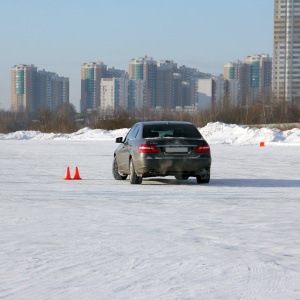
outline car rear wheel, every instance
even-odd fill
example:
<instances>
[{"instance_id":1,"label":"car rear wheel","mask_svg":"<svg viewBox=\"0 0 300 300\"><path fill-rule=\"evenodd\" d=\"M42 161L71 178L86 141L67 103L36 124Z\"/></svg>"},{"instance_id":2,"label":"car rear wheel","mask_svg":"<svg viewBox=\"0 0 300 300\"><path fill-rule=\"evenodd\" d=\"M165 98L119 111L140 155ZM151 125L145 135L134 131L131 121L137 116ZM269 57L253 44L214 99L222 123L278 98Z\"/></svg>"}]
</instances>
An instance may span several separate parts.
<instances>
[{"instance_id":1,"label":"car rear wheel","mask_svg":"<svg viewBox=\"0 0 300 300\"><path fill-rule=\"evenodd\" d=\"M137 175L136 173L132 159L130 161L130 183L133 184L141 184L142 182L142 177Z\"/></svg>"},{"instance_id":2,"label":"car rear wheel","mask_svg":"<svg viewBox=\"0 0 300 300\"><path fill-rule=\"evenodd\" d=\"M210 181L210 174L206 175L208 176L196 176L196 179L198 184L209 183Z\"/></svg>"},{"instance_id":3,"label":"car rear wheel","mask_svg":"<svg viewBox=\"0 0 300 300\"><path fill-rule=\"evenodd\" d=\"M127 179L127 175L120 175L118 171L118 166L117 162L116 157L114 157L112 169L112 173L115 180L125 180Z\"/></svg>"}]
</instances>

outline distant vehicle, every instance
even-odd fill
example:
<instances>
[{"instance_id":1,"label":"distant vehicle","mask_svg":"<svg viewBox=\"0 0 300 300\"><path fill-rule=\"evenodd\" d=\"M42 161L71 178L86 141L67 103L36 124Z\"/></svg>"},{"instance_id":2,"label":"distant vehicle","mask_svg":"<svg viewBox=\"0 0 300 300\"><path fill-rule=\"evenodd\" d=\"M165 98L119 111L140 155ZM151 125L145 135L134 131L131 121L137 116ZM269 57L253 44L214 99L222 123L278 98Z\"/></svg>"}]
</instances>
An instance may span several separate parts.
<instances>
[{"instance_id":1,"label":"distant vehicle","mask_svg":"<svg viewBox=\"0 0 300 300\"><path fill-rule=\"evenodd\" d=\"M197 183L209 183L210 179L211 157L210 148L208 144L202 136L197 128L190 122L169 121L154 121L150 122L140 122L135 124L129 131L124 139L121 137L116 138L116 143L120 143L119 147L114 151L114 156L112 170L113 175L116 180L125 180L129 175L131 184L141 184L143 178L150 177L173 176L178 180L186 180L190 177L196 177Z\"/></svg>"}]
</instances>

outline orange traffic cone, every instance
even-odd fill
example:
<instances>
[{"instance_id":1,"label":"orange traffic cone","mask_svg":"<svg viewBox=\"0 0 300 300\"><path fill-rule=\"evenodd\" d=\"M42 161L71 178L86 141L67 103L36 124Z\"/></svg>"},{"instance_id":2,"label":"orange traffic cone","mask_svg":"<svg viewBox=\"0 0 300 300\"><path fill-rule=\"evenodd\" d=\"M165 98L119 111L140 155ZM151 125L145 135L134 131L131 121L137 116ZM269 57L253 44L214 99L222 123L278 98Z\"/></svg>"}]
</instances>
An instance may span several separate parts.
<instances>
[{"instance_id":1,"label":"orange traffic cone","mask_svg":"<svg viewBox=\"0 0 300 300\"><path fill-rule=\"evenodd\" d=\"M66 177L63 179L68 180L72 180L70 173L70 169L71 168L67 167L67 170Z\"/></svg>"},{"instance_id":2,"label":"orange traffic cone","mask_svg":"<svg viewBox=\"0 0 300 300\"><path fill-rule=\"evenodd\" d=\"M75 172L75 174L73 178L75 180L81 180L82 179L79 174L78 167L76 167Z\"/></svg>"}]
</instances>

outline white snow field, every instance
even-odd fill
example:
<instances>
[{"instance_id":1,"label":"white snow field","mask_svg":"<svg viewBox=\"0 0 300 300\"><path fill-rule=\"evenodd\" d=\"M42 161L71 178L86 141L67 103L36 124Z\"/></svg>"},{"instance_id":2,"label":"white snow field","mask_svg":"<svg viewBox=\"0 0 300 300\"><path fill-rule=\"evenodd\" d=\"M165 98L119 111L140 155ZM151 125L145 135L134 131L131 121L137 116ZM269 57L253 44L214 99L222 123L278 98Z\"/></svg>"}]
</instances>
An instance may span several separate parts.
<instances>
[{"instance_id":1,"label":"white snow field","mask_svg":"<svg viewBox=\"0 0 300 300\"><path fill-rule=\"evenodd\" d=\"M109 131L85 129L73 134L43 134L39 132L19 132L0 136L0 299L203 299L300 299L300 129L295 129L282 132L277 130L257 129L219 123L211 123L200 130L211 145L213 161L210 184L198 185L194 177L181 182L172 177L144 179L142 185L131 185L128 181L114 181L111 172L113 150L118 146L114 142L115 137L124 135L127 129ZM64 180L68 166L72 176L77 166L82 180ZM261 141L265 141L265 147L258 146Z\"/></svg>"}]
</instances>

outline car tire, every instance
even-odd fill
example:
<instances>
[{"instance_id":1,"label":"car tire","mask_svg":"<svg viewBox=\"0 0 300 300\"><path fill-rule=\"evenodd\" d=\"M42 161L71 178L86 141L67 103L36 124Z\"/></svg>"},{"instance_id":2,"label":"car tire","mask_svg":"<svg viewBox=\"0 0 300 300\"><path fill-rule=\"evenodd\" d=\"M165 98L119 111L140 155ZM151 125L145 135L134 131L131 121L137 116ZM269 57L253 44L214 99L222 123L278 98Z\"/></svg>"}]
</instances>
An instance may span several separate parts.
<instances>
[{"instance_id":1,"label":"car tire","mask_svg":"<svg viewBox=\"0 0 300 300\"><path fill-rule=\"evenodd\" d=\"M208 174L208 175L204 177L205 176L201 177L203 176L196 176L196 179L198 184L202 184L209 183L210 181L210 174Z\"/></svg>"},{"instance_id":2,"label":"car tire","mask_svg":"<svg viewBox=\"0 0 300 300\"><path fill-rule=\"evenodd\" d=\"M118 171L118 166L116 158L116 156L115 156L113 161L112 172L113 176L115 180L126 180L128 175L120 175Z\"/></svg>"},{"instance_id":3,"label":"car tire","mask_svg":"<svg viewBox=\"0 0 300 300\"><path fill-rule=\"evenodd\" d=\"M142 177L137 175L136 173L132 159L130 161L130 183L133 184L141 184L142 182Z\"/></svg>"},{"instance_id":4,"label":"car tire","mask_svg":"<svg viewBox=\"0 0 300 300\"><path fill-rule=\"evenodd\" d=\"M178 180L187 180L189 177L190 176L184 175L177 175L174 177Z\"/></svg>"}]
</instances>

